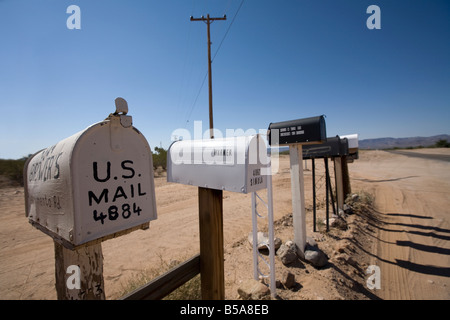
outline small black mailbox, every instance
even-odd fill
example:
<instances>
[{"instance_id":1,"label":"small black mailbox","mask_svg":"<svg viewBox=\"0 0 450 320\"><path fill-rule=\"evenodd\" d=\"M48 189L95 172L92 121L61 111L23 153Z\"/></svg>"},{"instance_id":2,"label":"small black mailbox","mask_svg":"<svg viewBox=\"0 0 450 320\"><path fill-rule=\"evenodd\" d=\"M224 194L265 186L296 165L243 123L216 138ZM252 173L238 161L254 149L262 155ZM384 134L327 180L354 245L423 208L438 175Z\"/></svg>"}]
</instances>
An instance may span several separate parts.
<instances>
[{"instance_id":1,"label":"small black mailbox","mask_svg":"<svg viewBox=\"0 0 450 320\"><path fill-rule=\"evenodd\" d=\"M326 142L319 144L314 144L305 146L302 148L303 154L303 159L321 158L325 158L340 157L344 156L349 155L348 142L347 138L341 138L338 136L334 137L328 137Z\"/></svg>"},{"instance_id":2,"label":"small black mailbox","mask_svg":"<svg viewBox=\"0 0 450 320\"><path fill-rule=\"evenodd\" d=\"M269 145L307 144L313 144L327 141L324 115L320 116L274 123L270 123L268 130L268 137Z\"/></svg>"}]
</instances>

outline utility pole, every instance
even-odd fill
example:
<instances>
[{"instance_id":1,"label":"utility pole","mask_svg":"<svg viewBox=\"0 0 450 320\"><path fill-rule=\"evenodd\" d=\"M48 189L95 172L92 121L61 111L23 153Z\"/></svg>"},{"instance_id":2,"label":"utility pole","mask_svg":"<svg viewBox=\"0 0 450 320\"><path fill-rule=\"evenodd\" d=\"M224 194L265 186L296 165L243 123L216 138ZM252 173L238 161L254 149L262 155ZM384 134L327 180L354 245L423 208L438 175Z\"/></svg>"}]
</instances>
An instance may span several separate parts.
<instances>
[{"instance_id":1,"label":"utility pole","mask_svg":"<svg viewBox=\"0 0 450 320\"><path fill-rule=\"evenodd\" d=\"M209 94L209 118L210 134L210 138L212 139L214 138L213 131L214 126L213 125L213 117L212 94L212 82L211 59L211 52L210 29L210 25L213 21L218 20L226 20L226 15L225 15L221 18L211 18L207 13L207 17L201 16L201 18L195 18L192 16L190 17L190 21L204 21L207 25L207 30L208 52L208 72Z\"/></svg>"},{"instance_id":2,"label":"utility pole","mask_svg":"<svg viewBox=\"0 0 450 320\"><path fill-rule=\"evenodd\" d=\"M202 298L206 300L225 300L224 263L223 232L223 191L214 189L198 187L199 213L200 252L200 264L201 284ZM213 128L212 87L211 60L210 24L216 20L227 20L225 15L221 18L211 18L208 13L207 17L196 18L190 17L190 21L204 21L207 25L208 51L209 96L209 115L210 139L214 139Z\"/></svg>"}]
</instances>

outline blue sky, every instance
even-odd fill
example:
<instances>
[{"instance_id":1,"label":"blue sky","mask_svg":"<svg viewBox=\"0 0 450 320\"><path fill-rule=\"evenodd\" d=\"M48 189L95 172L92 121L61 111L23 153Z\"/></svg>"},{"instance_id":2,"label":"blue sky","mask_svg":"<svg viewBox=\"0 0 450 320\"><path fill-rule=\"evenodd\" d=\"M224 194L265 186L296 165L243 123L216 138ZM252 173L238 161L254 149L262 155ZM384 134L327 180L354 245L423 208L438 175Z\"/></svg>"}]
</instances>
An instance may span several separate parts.
<instances>
[{"instance_id":1,"label":"blue sky","mask_svg":"<svg viewBox=\"0 0 450 320\"><path fill-rule=\"evenodd\" d=\"M266 129L269 123L326 114L327 136L358 133L360 138L427 136L450 133L450 1L318 0L221 0L155 0L151 1L49 0L34 1L16 0L0 0L0 109L3 115L0 130L0 158L19 158L49 146L105 118L115 110L114 99L121 96L127 100L134 125L144 134L152 148L161 145L168 149L174 130L182 128L193 134L194 121L202 121L204 131L208 130L208 90L207 81L201 86L207 71L206 23L189 21L190 16L198 17L208 14L217 17L227 14L227 21L216 21L211 25L212 51L215 56L212 66L215 127L225 134L226 129ZM81 29L68 30L66 22L70 15L65 11L70 4L79 6L81 13ZM365 11L373 3L381 9L381 29L368 30L366 22L371 15Z\"/></svg>"}]
</instances>

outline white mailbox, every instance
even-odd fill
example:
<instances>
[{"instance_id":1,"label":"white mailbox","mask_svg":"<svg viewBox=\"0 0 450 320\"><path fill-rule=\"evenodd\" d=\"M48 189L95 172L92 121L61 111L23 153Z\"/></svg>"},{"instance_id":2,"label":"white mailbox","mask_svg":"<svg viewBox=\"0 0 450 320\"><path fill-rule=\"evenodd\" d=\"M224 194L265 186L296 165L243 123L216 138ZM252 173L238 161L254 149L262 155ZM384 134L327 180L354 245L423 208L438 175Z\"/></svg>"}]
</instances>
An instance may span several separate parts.
<instances>
[{"instance_id":1,"label":"white mailbox","mask_svg":"<svg viewBox=\"0 0 450 320\"><path fill-rule=\"evenodd\" d=\"M149 222L157 218L156 209L153 170L151 149L146 139L132 124L132 117L125 115L128 109L125 100L118 98L115 102L126 106L122 113L111 114L108 118L85 129L32 156L25 165L24 172L26 214L31 224L48 234L68 248L72 248L94 240L110 238L139 228L148 229Z\"/></svg>"},{"instance_id":2,"label":"white mailbox","mask_svg":"<svg viewBox=\"0 0 450 320\"><path fill-rule=\"evenodd\" d=\"M348 162L353 162L354 159L358 159L359 158L358 149L359 151L358 134L351 134L349 135L344 135L340 136L341 139L346 138L347 138L348 142L348 147L349 155L347 158Z\"/></svg>"},{"instance_id":3,"label":"white mailbox","mask_svg":"<svg viewBox=\"0 0 450 320\"><path fill-rule=\"evenodd\" d=\"M267 154L267 145L260 135L234 137L219 139L191 140L173 142L169 148L167 158L167 181L213 189L224 190L242 193L247 193L267 188L267 178L270 168L270 159Z\"/></svg>"}]
</instances>

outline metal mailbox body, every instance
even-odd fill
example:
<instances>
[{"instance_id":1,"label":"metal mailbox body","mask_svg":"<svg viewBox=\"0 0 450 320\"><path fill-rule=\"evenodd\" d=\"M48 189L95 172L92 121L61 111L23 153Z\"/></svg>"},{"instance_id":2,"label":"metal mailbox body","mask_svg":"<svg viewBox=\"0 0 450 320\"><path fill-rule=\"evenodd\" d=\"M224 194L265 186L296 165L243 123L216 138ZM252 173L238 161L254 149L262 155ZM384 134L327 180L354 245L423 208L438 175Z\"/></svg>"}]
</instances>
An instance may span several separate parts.
<instances>
[{"instance_id":1,"label":"metal mailbox body","mask_svg":"<svg viewBox=\"0 0 450 320\"><path fill-rule=\"evenodd\" d=\"M322 142L326 141L326 129L324 116L317 116L308 118L293 120L274 123L270 123L268 130L269 145L278 145L301 144L308 144ZM279 135L278 143L273 138L273 134L277 135L277 131Z\"/></svg>"},{"instance_id":2,"label":"metal mailbox body","mask_svg":"<svg viewBox=\"0 0 450 320\"><path fill-rule=\"evenodd\" d=\"M348 158L349 162L353 161L354 159L358 159L359 157L359 153L358 155L359 149L358 134L349 134L351 135L346 135L340 136L342 140L342 138L347 138L348 142L349 156Z\"/></svg>"},{"instance_id":3,"label":"metal mailbox body","mask_svg":"<svg viewBox=\"0 0 450 320\"><path fill-rule=\"evenodd\" d=\"M174 142L169 148L167 158L167 181L189 185L214 189L243 193L247 193L267 188L267 177L270 159L267 154L267 148L266 144L260 135L236 137L218 139L190 140Z\"/></svg>"},{"instance_id":4,"label":"metal mailbox body","mask_svg":"<svg viewBox=\"0 0 450 320\"><path fill-rule=\"evenodd\" d=\"M303 159L319 158L323 158L328 157L328 158L339 157L345 156L349 154L348 147L348 142L347 138L343 138L343 139L338 136L334 137L328 137L326 142L319 144L307 145L302 147L303 155Z\"/></svg>"},{"instance_id":5,"label":"metal mailbox body","mask_svg":"<svg viewBox=\"0 0 450 320\"><path fill-rule=\"evenodd\" d=\"M131 125L131 117L122 115L112 116L83 130L32 156L25 165L24 171L26 214L31 224L45 232L67 247L71 248L95 240L113 237L121 232L148 227L148 222L157 218L154 188L152 154L147 141L141 133Z\"/></svg>"}]
</instances>

